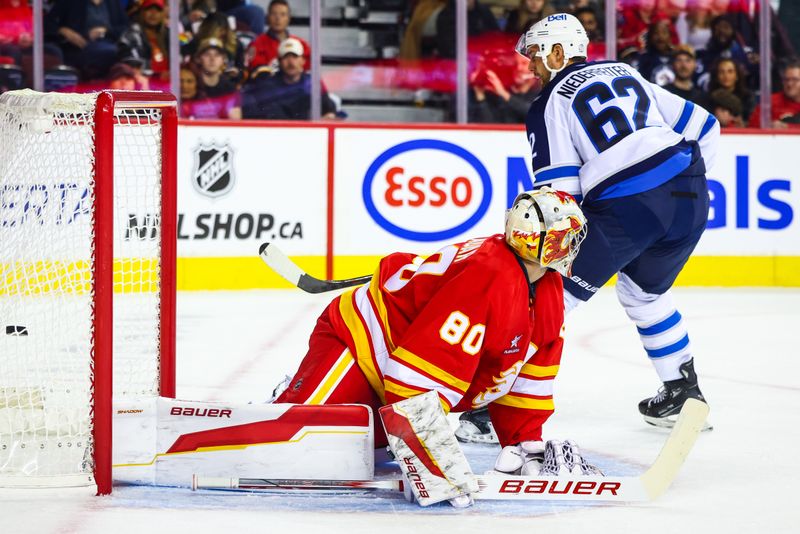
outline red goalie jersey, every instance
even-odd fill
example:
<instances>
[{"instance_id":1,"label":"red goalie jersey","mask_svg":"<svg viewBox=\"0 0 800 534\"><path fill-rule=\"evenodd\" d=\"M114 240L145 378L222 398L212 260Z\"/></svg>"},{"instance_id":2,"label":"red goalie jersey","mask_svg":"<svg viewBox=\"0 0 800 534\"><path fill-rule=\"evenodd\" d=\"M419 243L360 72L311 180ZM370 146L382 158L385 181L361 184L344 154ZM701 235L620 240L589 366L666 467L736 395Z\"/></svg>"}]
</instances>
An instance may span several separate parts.
<instances>
[{"instance_id":1,"label":"red goalie jersey","mask_svg":"<svg viewBox=\"0 0 800 534\"><path fill-rule=\"evenodd\" d=\"M541 439L541 426L553 411L553 380L557 372L563 343L563 288L560 274L549 270L532 288L516 254L506 245L503 234L447 246L424 260L411 254L396 253L383 258L370 284L345 293L331 304L326 313L336 334L347 346L370 385L383 403L392 403L431 390L438 393L445 410L464 411L487 405L501 445Z\"/></svg>"}]
</instances>

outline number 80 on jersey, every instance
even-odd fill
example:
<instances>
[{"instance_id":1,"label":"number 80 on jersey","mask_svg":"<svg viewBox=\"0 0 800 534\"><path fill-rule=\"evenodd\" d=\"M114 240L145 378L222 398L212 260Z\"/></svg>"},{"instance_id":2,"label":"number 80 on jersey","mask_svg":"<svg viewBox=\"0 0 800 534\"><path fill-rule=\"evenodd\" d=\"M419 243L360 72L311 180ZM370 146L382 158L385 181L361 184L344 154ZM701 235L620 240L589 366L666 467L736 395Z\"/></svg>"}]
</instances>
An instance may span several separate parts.
<instances>
[{"instance_id":1,"label":"number 80 on jersey","mask_svg":"<svg viewBox=\"0 0 800 534\"><path fill-rule=\"evenodd\" d=\"M472 325L468 316L457 310L451 313L439 329L440 338L451 345L461 344L462 350L469 355L475 355L480 351L484 339L485 329L485 325L479 323Z\"/></svg>"}]
</instances>

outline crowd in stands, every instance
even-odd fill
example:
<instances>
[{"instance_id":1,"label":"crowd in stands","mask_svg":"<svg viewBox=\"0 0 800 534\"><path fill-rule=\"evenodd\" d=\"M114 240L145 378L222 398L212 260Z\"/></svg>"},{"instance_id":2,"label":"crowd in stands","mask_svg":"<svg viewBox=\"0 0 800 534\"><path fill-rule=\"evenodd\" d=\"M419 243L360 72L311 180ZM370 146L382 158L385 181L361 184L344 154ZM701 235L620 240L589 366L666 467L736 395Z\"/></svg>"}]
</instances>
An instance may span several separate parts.
<instances>
[{"instance_id":1,"label":"crowd in stands","mask_svg":"<svg viewBox=\"0 0 800 534\"><path fill-rule=\"evenodd\" d=\"M200 119L266 119L303 120L311 117L310 43L290 31L293 1L179 0L179 24L169 25L167 0L45 0L44 30L45 84L48 90L94 90L102 87L169 90L170 65L169 26L179 30L181 116ZM617 57L635 67L647 79L713 112L724 127L759 127L760 119L759 3L752 0L617 0ZM603 0L467 0L468 52L470 93L469 121L487 123L521 123L539 88L524 59L512 52L518 35L549 14L565 11L577 16L590 35L589 60L606 59L605 12ZM454 89L456 46L456 0L409 0L403 2L353 1L360 9L395 7L398 11L397 46L392 56L378 55L377 65L394 67L397 73L388 83L404 89L430 89L449 97ZM800 2L782 0L771 12L772 128L800 127L800 14ZM33 11L28 0L0 0L0 91L32 84ZM341 100L321 87L321 117L342 118ZM370 67L362 59L357 66Z\"/></svg>"},{"instance_id":2,"label":"crowd in stands","mask_svg":"<svg viewBox=\"0 0 800 534\"><path fill-rule=\"evenodd\" d=\"M644 78L714 113L724 127L758 127L760 123L760 108L757 104L760 93L759 3L745 0L618 0L617 5L617 56L636 68ZM800 3L783 1L780 5L781 17L771 10L772 79L773 83L771 128L800 127L800 62L795 58L800 39L800 25L785 26L780 20L800 20ZM517 33L555 11L572 12L584 25L590 38L589 60L605 59L605 48L600 21L604 11L602 4L591 0L573 1L523 0L505 19L505 28ZM471 119L477 122L522 122L524 106L517 99L532 100L536 94L536 88L515 92L516 83L498 84L492 70L480 72L486 60L478 60L478 76L473 76ZM477 3L469 12L478 15L485 7ZM521 69L518 77L526 75Z\"/></svg>"}]
</instances>

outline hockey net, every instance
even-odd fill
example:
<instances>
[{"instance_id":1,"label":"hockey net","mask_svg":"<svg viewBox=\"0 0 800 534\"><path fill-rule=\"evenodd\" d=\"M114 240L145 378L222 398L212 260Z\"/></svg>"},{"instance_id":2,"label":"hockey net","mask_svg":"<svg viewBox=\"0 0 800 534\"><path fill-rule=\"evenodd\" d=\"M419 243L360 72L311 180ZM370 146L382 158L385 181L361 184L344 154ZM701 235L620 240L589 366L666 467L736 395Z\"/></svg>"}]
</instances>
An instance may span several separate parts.
<instances>
[{"instance_id":1,"label":"hockey net","mask_svg":"<svg viewBox=\"0 0 800 534\"><path fill-rule=\"evenodd\" d=\"M175 105L172 96L155 93L44 94L21 90L0 95L0 486L59 486L97 484L99 494L111 491L111 396L174 395Z\"/></svg>"}]
</instances>

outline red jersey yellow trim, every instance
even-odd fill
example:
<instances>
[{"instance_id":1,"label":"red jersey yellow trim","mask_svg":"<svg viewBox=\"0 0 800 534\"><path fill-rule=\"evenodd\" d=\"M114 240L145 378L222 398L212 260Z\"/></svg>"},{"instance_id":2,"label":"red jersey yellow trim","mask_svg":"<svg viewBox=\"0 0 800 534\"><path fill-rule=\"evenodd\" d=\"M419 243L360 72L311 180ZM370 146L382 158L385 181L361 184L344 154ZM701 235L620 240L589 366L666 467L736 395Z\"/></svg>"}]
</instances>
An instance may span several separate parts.
<instances>
[{"instance_id":1,"label":"red jersey yellow trim","mask_svg":"<svg viewBox=\"0 0 800 534\"><path fill-rule=\"evenodd\" d=\"M353 338L356 350L355 359L359 367L364 373L369 383L380 398L382 402L385 402L384 388L380 373L376 367L373 355L373 350L369 334L365 327L356 307L353 302L355 290L351 290L340 296L339 312Z\"/></svg>"},{"instance_id":2,"label":"red jersey yellow trim","mask_svg":"<svg viewBox=\"0 0 800 534\"><path fill-rule=\"evenodd\" d=\"M323 404L328 398L333 390L337 387L351 367L355 360L351 354L349 349L345 349L331 369L323 379L318 387L304 403L305 404L316 405Z\"/></svg>"},{"instance_id":3,"label":"red jersey yellow trim","mask_svg":"<svg viewBox=\"0 0 800 534\"><path fill-rule=\"evenodd\" d=\"M459 391L462 395L469 389L470 383L459 379L411 352L401 347L397 347L393 352L393 356L399 360L423 371L447 387Z\"/></svg>"},{"instance_id":4,"label":"red jersey yellow trim","mask_svg":"<svg viewBox=\"0 0 800 534\"><path fill-rule=\"evenodd\" d=\"M532 409L550 411L554 411L554 402L552 398L533 398L516 394L510 393L494 401L495 403L507 406L526 409Z\"/></svg>"},{"instance_id":5,"label":"red jersey yellow trim","mask_svg":"<svg viewBox=\"0 0 800 534\"><path fill-rule=\"evenodd\" d=\"M418 389L408 385L395 381L388 377L385 377L385 383L386 391L398 396L405 398L409 398L426 393L430 390L422 389L423 388ZM441 394L438 394L439 401L446 415L450 412L451 407L447 401L443 398Z\"/></svg>"},{"instance_id":6,"label":"red jersey yellow trim","mask_svg":"<svg viewBox=\"0 0 800 534\"><path fill-rule=\"evenodd\" d=\"M389 352L395 351L396 346L392 338L391 330L389 325L388 316L382 293L380 289L379 272L380 267L375 273L369 285L369 293L371 296L376 309L378 318L382 324Z\"/></svg>"},{"instance_id":7,"label":"red jersey yellow trim","mask_svg":"<svg viewBox=\"0 0 800 534\"><path fill-rule=\"evenodd\" d=\"M525 375L536 378L551 378L556 376L560 365L542 366L531 364L524 364L520 372L520 376Z\"/></svg>"}]
</instances>

